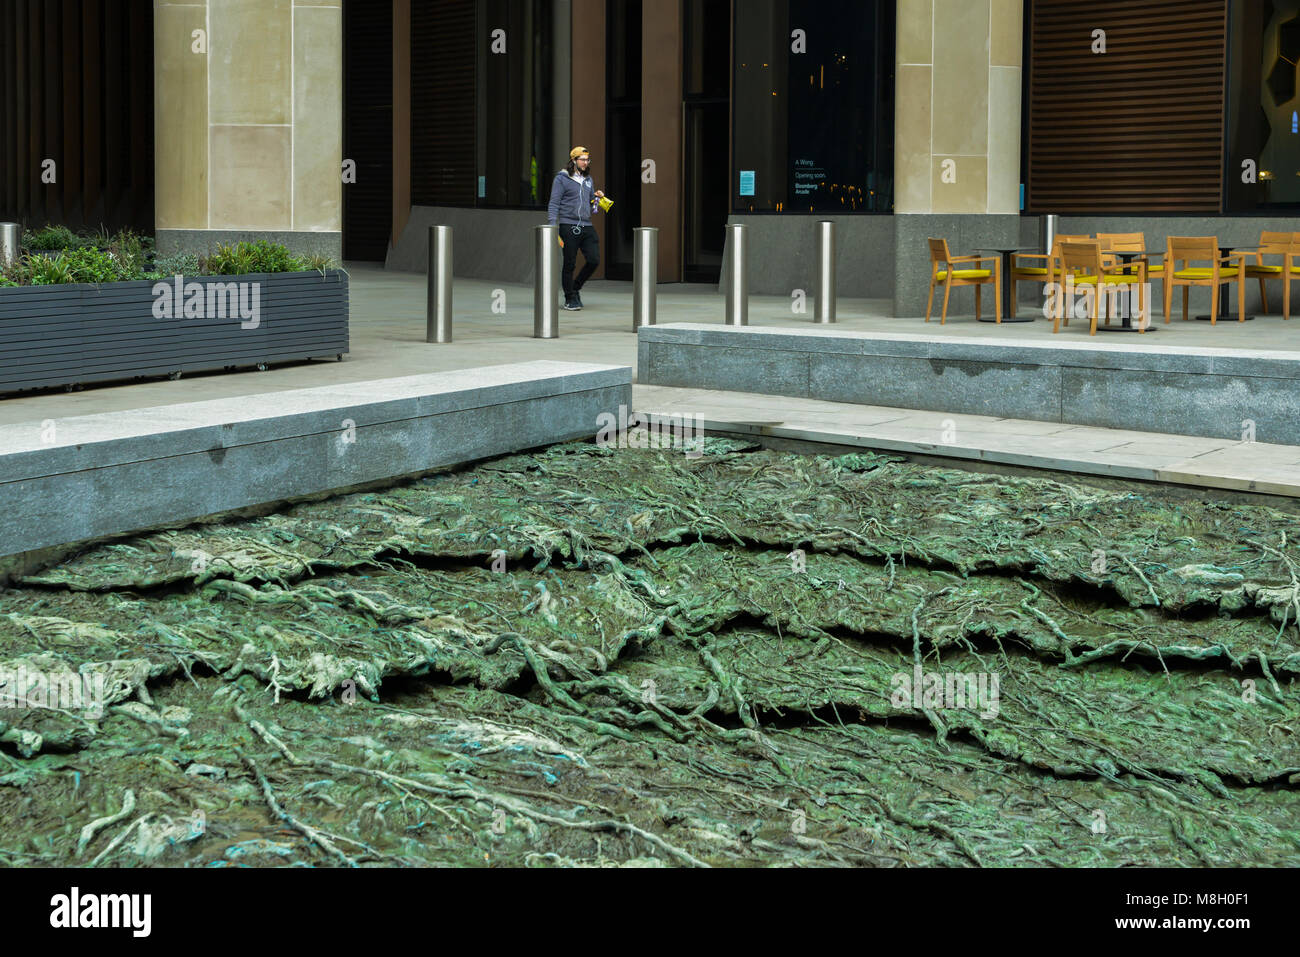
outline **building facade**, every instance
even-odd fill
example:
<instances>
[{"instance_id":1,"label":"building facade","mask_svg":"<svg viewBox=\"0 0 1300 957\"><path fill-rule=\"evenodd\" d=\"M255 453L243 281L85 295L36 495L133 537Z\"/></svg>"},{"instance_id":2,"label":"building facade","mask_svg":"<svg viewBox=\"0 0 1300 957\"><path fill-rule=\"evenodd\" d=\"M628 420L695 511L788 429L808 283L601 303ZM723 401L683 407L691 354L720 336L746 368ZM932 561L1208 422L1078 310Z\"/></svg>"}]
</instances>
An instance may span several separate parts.
<instances>
[{"instance_id":1,"label":"building facade","mask_svg":"<svg viewBox=\"0 0 1300 957\"><path fill-rule=\"evenodd\" d=\"M423 270L428 224L455 225L457 274L521 282L532 277L531 227L543 222L551 179L575 143L592 150L597 181L617 205L601 223L604 277L630 278L633 226L659 228L659 280L714 283L723 275L725 223L752 225L751 289L783 295L812 283L814 223L829 218L840 224L841 294L894 300L896 316L923 313L928 236L946 236L955 248L1040 244L1039 213L1060 214L1060 232L1143 231L1161 249L1166 235L1220 235L1244 245L1264 230L1300 230L1300 0L1096 0L1082 9L1070 0L79 0L6 0L0 17L0 219L153 230L161 251L207 250L219 241L264 236L345 259L381 261L396 269Z\"/></svg>"}]
</instances>

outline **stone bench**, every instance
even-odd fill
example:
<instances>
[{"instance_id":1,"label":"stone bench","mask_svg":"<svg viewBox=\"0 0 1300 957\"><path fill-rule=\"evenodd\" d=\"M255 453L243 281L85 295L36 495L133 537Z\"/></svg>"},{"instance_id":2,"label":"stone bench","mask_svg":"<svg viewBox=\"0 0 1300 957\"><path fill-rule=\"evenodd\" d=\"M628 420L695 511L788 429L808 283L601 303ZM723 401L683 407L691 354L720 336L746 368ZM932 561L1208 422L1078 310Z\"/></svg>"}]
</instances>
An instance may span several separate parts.
<instances>
[{"instance_id":1,"label":"stone bench","mask_svg":"<svg viewBox=\"0 0 1300 957\"><path fill-rule=\"evenodd\" d=\"M642 384L758 393L919 410L982 415L1142 431L1300 445L1300 353L1144 344L1136 334L1114 342L1032 342L819 329L740 327L683 323L641 328L638 343L638 381Z\"/></svg>"},{"instance_id":2,"label":"stone bench","mask_svg":"<svg viewBox=\"0 0 1300 957\"><path fill-rule=\"evenodd\" d=\"M631 405L631 371L628 367L551 361L536 361L0 426L0 557L195 519L228 511L407 475L597 434L599 415Z\"/></svg>"}]
</instances>

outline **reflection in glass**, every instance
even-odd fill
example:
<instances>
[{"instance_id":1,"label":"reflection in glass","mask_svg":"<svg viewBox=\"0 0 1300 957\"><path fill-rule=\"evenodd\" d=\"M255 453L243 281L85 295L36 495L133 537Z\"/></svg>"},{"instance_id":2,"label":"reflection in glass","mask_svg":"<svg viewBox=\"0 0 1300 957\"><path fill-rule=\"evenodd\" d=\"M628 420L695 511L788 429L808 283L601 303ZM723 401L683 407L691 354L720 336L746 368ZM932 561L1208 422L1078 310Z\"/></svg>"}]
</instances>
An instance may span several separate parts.
<instances>
[{"instance_id":1,"label":"reflection in glass","mask_svg":"<svg viewBox=\"0 0 1300 957\"><path fill-rule=\"evenodd\" d=\"M737 16L735 59L735 164L732 204L735 211L889 212L893 205L893 85L895 4L890 0L751 0ZM801 51L794 48L801 41L807 46Z\"/></svg>"},{"instance_id":2,"label":"reflection in glass","mask_svg":"<svg viewBox=\"0 0 1300 957\"><path fill-rule=\"evenodd\" d=\"M1300 0L1274 0L1270 3L1237 3L1230 6L1228 126L1225 185L1225 211L1233 212L1300 207L1300 98L1297 83L1300 66ZM1255 182L1251 182L1249 162L1253 164Z\"/></svg>"}]
</instances>

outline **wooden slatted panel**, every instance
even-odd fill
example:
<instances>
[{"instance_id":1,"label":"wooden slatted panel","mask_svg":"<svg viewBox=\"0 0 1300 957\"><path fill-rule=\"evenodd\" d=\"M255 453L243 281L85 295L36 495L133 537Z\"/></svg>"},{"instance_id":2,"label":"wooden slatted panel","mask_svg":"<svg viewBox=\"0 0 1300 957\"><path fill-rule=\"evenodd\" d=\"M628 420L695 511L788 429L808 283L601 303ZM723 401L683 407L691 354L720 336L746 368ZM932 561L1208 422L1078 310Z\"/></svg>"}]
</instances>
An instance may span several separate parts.
<instances>
[{"instance_id":1,"label":"wooden slatted panel","mask_svg":"<svg viewBox=\"0 0 1300 957\"><path fill-rule=\"evenodd\" d=\"M19 101L17 94L20 71L19 56L19 30L18 26L19 8L17 4L0 4L0 215L19 208L18 181L14 168L19 163L22 152L19 140Z\"/></svg>"},{"instance_id":2,"label":"wooden slatted panel","mask_svg":"<svg viewBox=\"0 0 1300 957\"><path fill-rule=\"evenodd\" d=\"M64 77L62 114L64 157L62 167L64 210L81 209L84 186L84 160L82 130L81 85L77 72L71 72ZM79 0L62 0L63 34L62 58L65 63L80 61L83 40L82 36Z\"/></svg>"},{"instance_id":3,"label":"wooden slatted panel","mask_svg":"<svg viewBox=\"0 0 1300 957\"><path fill-rule=\"evenodd\" d=\"M1222 197L1227 0L1095 0L1085 5L1072 0L1033 0L1031 14L1026 211L1044 213L1146 212L1220 213ZM1105 29L1106 53L1093 53L1093 30Z\"/></svg>"},{"instance_id":4,"label":"wooden slatted panel","mask_svg":"<svg viewBox=\"0 0 1300 957\"><path fill-rule=\"evenodd\" d=\"M44 88L41 43L43 20L41 5L35 0L17 0L26 7L27 39L26 72L27 111L26 121L27 125L26 176L24 181L27 193L28 209L44 209L40 172L42 160L49 153L43 148L43 110Z\"/></svg>"},{"instance_id":5,"label":"wooden slatted panel","mask_svg":"<svg viewBox=\"0 0 1300 957\"><path fill-rule=\"evenodd\" d=\"M141 0L0 0L0 220L17 220L34 229L52 221L75 228L103 226L111 232L125 226L147 233L153 230L154 196L153 141L153 6ZM42 182L42 162L55 160L56 182Z\"/></svg>"},{"instance_id":6,"label":"wooden slatted panel","mask_svg":"<svg viewBox=\"0 0 1300 957\"><path fill-rule=\"evenodd\" d=\"M83 177L83 207L87 220L103 219L103 210L101 202L102 190L103 111L99 108L100 100L99 89L103 66L102 48L98 38L102 35L102 0L83 0L83 52L82 89L84 152Z\"/></svg>"},{"instance_id":7,"label":"wooden slatted panel","mask_svg":"<svg viewBox=\"0 0 1300 957\"><path fill-rule=\"evenodd\" d=\"M473 0L441 0L435 3L413 3L411 13L411 180L412 202L417 205L474 205L477 194L476 153L476 63L475 10Z\"/></svg>"},{"instance_id":8,"label":"wooden slatted panel","mask_svg":"<svg viewBox=\"0 0 1300 957\"><path fill-rule=\"evenodd\" d=\"M153 20L151 4L129 3L127 34L129 42L127 88L131 104L150 103L150 109L131 109L129 119L129 155L126 168L128 177L126 188L127 208L123 214L138 224L143 222L151 232L153 225L154 168L153 103L154 92L152 66L142 70L141 65L153 63Z\"/></svg>"}]
</instances>

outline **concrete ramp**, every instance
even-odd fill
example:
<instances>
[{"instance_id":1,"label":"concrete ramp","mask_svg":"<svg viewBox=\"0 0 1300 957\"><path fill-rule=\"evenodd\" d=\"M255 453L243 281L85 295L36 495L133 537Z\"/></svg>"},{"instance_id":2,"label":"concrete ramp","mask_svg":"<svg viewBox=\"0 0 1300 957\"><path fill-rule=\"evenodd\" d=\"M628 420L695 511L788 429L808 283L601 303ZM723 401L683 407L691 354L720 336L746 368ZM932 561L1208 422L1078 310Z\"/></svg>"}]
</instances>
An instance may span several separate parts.
<instances>
[{"instance_id":1,"label":"concrete ramp","mask_svg":"<svg viewBox=\"0 0 1300 957\"><path fill-rule=\"evenodd\" d=\"M0 426L0 557L205 517L224 512L406 475L597 434L599 415L631 404L631 369L619 366L549 361L520 363Z\"/></svg>"}]
</instances>

